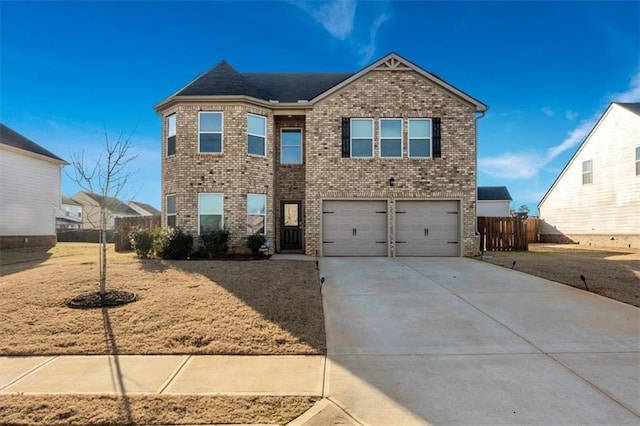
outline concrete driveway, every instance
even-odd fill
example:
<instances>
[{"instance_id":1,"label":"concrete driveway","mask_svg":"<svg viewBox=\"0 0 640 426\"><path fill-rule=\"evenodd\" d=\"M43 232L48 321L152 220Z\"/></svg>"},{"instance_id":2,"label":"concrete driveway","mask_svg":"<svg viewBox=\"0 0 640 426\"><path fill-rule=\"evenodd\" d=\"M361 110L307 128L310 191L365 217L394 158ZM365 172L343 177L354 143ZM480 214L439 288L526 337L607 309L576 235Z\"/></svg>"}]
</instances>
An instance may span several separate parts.
<instances>
[{"instance_id":1,"label":"concrete driveway","mask_svg":"<svg viewBox=\"0 0 640 426\"><path fill-rule=\"evenodd\" d=\"M328 357L324 395L342 410L341 417L370 425L471 424L640 424L640 309L583 291L511 270L465 258L322 258L319 273L326 278L323 289L327 330Z\"/></svg>"}]
</instances>

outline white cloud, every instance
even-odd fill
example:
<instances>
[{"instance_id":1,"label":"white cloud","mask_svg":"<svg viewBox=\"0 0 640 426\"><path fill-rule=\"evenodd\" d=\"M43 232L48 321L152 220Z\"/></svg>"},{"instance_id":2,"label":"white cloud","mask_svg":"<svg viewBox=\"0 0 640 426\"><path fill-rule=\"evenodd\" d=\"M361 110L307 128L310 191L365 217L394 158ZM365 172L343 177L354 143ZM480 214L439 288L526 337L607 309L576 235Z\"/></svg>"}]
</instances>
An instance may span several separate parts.
<instances>
[{"instance_id":1,"label":"white cloud","mask_svg":"<svg viewBox=\"0 0 640 426\"><path fill-rule=\"evenodd\" d=\"M542 166L543 158L535 153L505 153L496 157L488 158L479 158L478 163L479 170L489 175L500 178L525 179L530 179L536 176L539 170Z\"/></svg>"},{"instance_id":2,"label":"white cloud","mask_svg":"<svg viewBox=\"0 0 640 426\"><path fill-rule=\"evenodd\" d=\"M572 121L576 119L578 115L578 113L574 111L570 110L565 113L565 116L568 120Z\"/></svg>"},{"instance_id":3,"label":"white cloud","mask_svg":"<svg viewBox=\"0 0 640 426\"><path fill-rule=\"evenodd\" d=\"M383 13L377 17L371 26L369 42L365 45L361 47L359 52L361 56L361 63L366 63L370 61L375 54L376 50L376 39L377 33L381 25L389 19L388 15Z\"/></svg>"},{"instance_id":4,"label":"white cloud","mask_svg":"<svg viewBox=\"0 0 640 426\"><path fill-rule=\"evenodd\" d=\"M339 39L344 40L352 33L357 5L356 0L335 0L327 2L306 1L302 2L292 2L313 17L328 32L334 37Z\"/></svg>"},{"instance_id":5,"label":"white cloud","mask_svg":"<svg viewBox=\"0 0 640 426\"><path fill-rule=\"evenodd\" d=\"M551 107L545 107L541 108L541 110L544 114L550 117L554 115L554 113Z\"/></svg>"}]
</instances>

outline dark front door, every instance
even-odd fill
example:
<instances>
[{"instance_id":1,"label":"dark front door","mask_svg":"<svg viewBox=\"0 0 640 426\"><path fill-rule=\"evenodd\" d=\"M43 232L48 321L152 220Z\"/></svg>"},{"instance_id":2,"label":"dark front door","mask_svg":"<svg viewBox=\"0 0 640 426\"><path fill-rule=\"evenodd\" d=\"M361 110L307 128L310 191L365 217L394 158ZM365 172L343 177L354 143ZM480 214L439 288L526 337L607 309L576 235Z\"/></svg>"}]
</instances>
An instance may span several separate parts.
<instances>
[{"instance_id":1,"label":"dark front door","mask_svg":"<svg viewBox=\"0 0 640 426\"><path fill-rule=\"evenodd\" d=\"M302 216L301 201L294 201L292 202L282 202L281 245L281 250L302 250Z\"/></svg>"}]
</instances>

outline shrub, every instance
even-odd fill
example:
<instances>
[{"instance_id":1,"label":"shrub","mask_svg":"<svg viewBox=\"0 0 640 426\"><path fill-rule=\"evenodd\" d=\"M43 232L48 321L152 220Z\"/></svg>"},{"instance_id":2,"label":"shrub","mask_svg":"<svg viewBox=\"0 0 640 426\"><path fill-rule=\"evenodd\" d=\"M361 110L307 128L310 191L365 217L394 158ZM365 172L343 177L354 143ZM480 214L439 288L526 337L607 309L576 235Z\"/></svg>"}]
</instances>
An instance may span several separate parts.
<instances>
[{"instance_id":1,"label":"shrub","mask_svg":"<svg viewBox=\"0 0 640 426\"><path fill-rule=\"evenodd\" d=\"M262 234L256 233L248 236L246 244L251 251L253 255L259 255L261 246L266 242L266 237Z\"/></svg>"},{"instance_id":2,"label":"shrub","mask_svg":"<svg viewBox=\"0 0 640 426\"><path fill-rule=\"evenodd\" d=\"M153 250L156 256L163 259L171 259L175 260L186 259L191 255L193 248L193 236L182 231L183 230L172 228L162 228L155 232L154 239Z\"/></svg>"},{"instance_id":3,"label":"shrub","mask_svg":"<svg viewBox=\"0 0 640 426\"><path fill-rule=\"evenodd\" d=\"M137 229L132 231L129 236L131 244L138 258L148 258L153 248L154 238L153 233L147 230Z\"/></svg>"},{"instance_id":4,"label":"shrub","mask_svg":"<svg viewBox=\"0 0 640 426\"><path fill-rule=\"evenodd\" d=\"M199 236L199 248L198 253L201 258L211 258L225 253L228 251L229 231L226 229L208 231Z\"/></svg>"}]
</instances>

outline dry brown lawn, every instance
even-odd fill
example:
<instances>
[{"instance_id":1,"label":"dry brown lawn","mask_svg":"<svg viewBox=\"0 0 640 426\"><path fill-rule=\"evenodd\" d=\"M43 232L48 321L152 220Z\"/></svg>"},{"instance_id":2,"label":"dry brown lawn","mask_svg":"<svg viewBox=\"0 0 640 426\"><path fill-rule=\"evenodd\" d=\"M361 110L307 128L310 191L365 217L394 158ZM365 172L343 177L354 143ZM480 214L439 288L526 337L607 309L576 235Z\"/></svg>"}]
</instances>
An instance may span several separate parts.
<instances>
[{"instance_id":1,"label":"dry brown lawn","mask_svg":"<svg viewBox=\"0 0 640 426\"><path fill-rule=\"evenodd\" d=\"M491 252L485 253L484 261L509 268L516 262L514 269L533 275L575 287L585 289L585 285L580 278L582 274L590 291L625 303L640 307L640 249L622 248L601 248L590 246L547 244L530 244L529 252Z\"/></svg>"},{"instance_id":2,"label":"dry brown lawn","mask_svg":"<svg viewBox=\"0 0 640 426\"><path fill-rule=\"evenodd\" d=\"M110 246L107 288L133 291L138 297L136 302L116 308L80 310L67 308L66 303L77 295L98 290L98 244L60 243L51 250L12 250L0 252L0 355L111 354L326 354L323 312L318 277L314 262L300 261L174 261L140 260L130 253L115 253Z\"/></svg>"},{"instance_id":3,"label":"dry brown lawn","mask_svg":"<svg viewBox=\"0 0 640 426\"><path fill-rule=\"evenodd\" d=\"M201 396L140 396L118 397L114 396L66 395L40 396L30 395L0 395L0 425L7 425L149 425L186 424L275 423L284 424L298 417L312 406L317 399L306 397L282 397L260 396L253 397Z\"/></svg>"}]
</instances>

